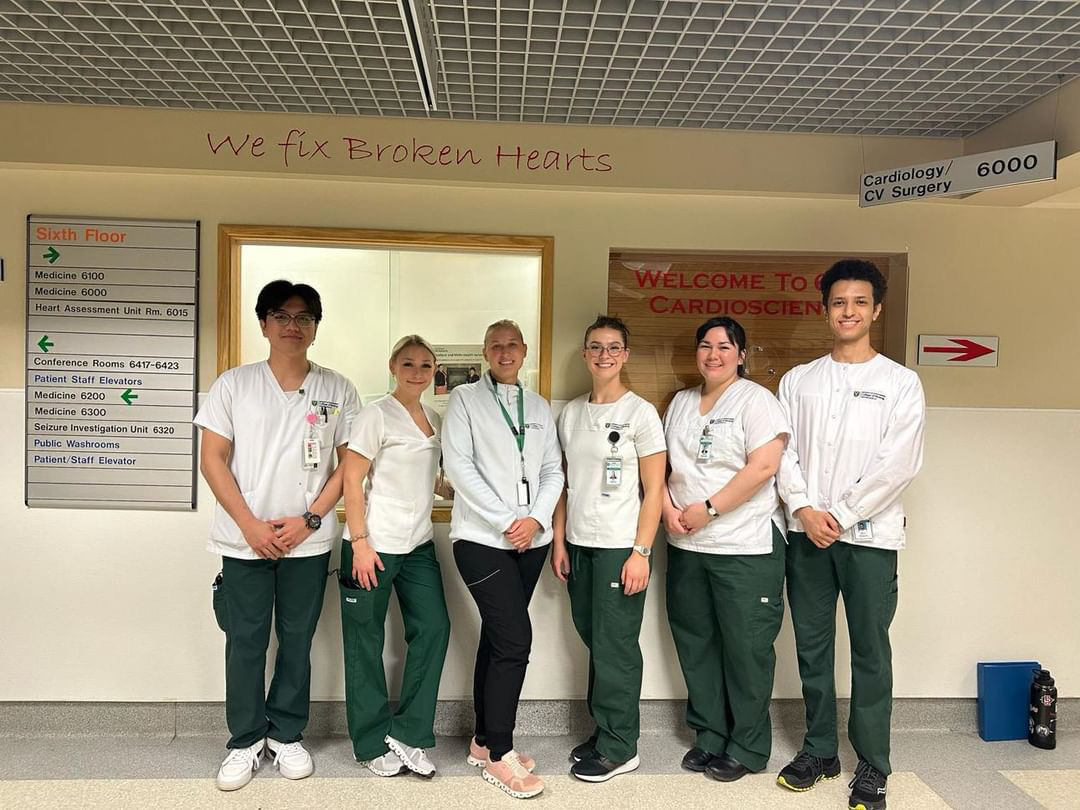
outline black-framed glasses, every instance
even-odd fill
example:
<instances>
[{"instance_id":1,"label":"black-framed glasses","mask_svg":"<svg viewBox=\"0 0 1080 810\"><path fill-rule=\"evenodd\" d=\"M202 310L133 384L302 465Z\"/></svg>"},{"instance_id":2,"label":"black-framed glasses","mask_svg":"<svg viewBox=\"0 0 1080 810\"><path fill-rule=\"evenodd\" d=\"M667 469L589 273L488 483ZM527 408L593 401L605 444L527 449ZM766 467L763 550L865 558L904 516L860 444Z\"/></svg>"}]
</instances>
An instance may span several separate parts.
<instances>
[{"instance_id":1,"label":"black-framed glasses","mask_svg":"<svg viewBox=\"0 0 1080 810\"><path fill-rule=\"evenodd\" d=\"M281 328L287 328L292 322L299 328L304 329L312 328L317 323L317 319L312 315L308 313L300 313L293 315L281 310L276 310L269 313L270 319Z\"/></svg>"},{"instance_id":2,"label":"black-framed glasses","mask_svg":"<svg viewBox=\"0 0 1080 810\"><path fill-rule=\"evenodd\" d=\"M613 358L617 358L621 356L626 348L621 344L616 343L608 345L604 345L597 343L590 343L585 346L585 350L593 357L600 357L606 351L609 356Z\"/></svg>"}]
</instances>

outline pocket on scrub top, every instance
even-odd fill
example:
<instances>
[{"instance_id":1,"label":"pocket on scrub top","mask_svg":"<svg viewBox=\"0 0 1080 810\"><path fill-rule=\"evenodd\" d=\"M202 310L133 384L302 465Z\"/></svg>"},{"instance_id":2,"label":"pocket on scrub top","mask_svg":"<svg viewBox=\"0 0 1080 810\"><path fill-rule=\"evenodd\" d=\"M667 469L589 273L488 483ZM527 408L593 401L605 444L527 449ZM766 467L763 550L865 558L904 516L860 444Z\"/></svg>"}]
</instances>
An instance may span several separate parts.
<instances>
[{"instance_id":1,"label":"pocket on scrub top","mask_svg":"<svg viewBox=\"0 0 1080 810\"><path fill-rule=\"evenodd\" d=\"M212 584L212 607L216 621L220 629L224 632L228 633L228 617L227 606L225 598L223 573L219 572Z\"/></svg>"},{"instance_id":2,"label":"pocket on scrub top","mask_svg":"<svg viewBox=\"0 0 1080 810\"><path fill-rule=\"evenodd\" d=\"M409 542L414 532L415 526L414 518L415 508L413 502L387 496L379 493L369 493L366 512L368 529L375 541L392 542Z\"/></svg>"}]
</instances>

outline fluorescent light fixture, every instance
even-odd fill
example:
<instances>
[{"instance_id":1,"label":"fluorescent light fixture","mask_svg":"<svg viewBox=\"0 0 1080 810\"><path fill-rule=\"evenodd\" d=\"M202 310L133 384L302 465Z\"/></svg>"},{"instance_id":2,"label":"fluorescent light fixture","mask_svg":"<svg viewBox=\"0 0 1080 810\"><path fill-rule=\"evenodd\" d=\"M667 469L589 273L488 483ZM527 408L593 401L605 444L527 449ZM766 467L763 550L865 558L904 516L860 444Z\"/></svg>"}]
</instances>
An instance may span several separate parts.
<instances>
[{"instance_id":1,"label":"fluorescent light fixture","mask_svg":"<svg viewBox=\"0 0 1080 810\"><path fill-rule=\"evenodd\" d=\"M411 57L419 86L426 108L430 111L436 111L436 79L438 63L432 35L433 25L424 0L397 0L405 32L409 42Z\"/></svg>"}]
</instances>

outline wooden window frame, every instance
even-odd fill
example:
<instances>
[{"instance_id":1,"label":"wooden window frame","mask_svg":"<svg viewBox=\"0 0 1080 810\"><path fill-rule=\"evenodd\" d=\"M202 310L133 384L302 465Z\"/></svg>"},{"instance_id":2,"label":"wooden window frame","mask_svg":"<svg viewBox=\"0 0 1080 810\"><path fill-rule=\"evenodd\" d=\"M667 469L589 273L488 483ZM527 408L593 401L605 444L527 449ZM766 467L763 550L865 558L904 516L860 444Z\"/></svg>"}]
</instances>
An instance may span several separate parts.
<instances>
[{"instance_id":1,"label":"wooden window frame","mask_svg":"<svg viewBox=\"0 0 1080 810\"><path fill-rule=\"evenodd\" d=\"M391 249L431 249L480 251L492 253L539 254L541 261L540 283L539 354L538 394L550 400L551 394L554 257L554 237L533 236L403 231L316 227L221 224L218 228L217 373L221 373L240 364L240 324L247 314L239 312L241 275L240 252L244 245L279 245L323 247L373 247ZM449 522L450 509L436 508L433 513L434 522Z\"/></svg>"}]
</instances>

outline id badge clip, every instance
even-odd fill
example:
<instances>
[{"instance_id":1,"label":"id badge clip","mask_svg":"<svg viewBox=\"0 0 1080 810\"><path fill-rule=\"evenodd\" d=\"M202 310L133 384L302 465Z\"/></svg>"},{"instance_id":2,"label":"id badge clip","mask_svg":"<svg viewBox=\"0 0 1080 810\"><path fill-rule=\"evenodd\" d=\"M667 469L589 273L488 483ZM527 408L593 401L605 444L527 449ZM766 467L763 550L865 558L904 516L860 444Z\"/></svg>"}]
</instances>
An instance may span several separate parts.
<instances>
[{"instance_id":1,"label":"id badge clip","mask_svg":"<svg viewBox=\"0 0 1080 810\"><path fill-rule=\"evenodd\" d=\"M622 468L622 459L619 457L609 457L604 460L604 489L611 490L616 489L621 486Z\"/></svg>"},{"instance_id":2,"label":"id badge clip","mask_svg":"<svg viewBox=\"0 0 1080 810\"><path fill-rule=\"evenodd\" d=\"M699 443L697 455L697 461L704 462L711 460L711 454L713 439L708 427L706 427L699 439Z\"/></svg>"},{"instance_id":3,"label":"id badge clip","mask_svg":"<svg viewBox=\"0 0 1080 810\"><path fill-rule=\"evenodd\" d=\"M517 485L517 494L518 506L530 506L530 487L528 479L523 476Z\"/></svg>"},{"instance_id":4,"label":"id badge clip","mask_svg":"<svg viewBox=\"0 0 1080 810\"><path fill-rule=\"evenodd\" d=\"M608 490L616 489L621 486L622 472L622 460L618 453L617 445L621 437L617 431L612 431L607 438L610 445L610 456L604 459L603 470L603 489Z\"/></svg>"},{"instance_id":5,"label":"id badge clip","mask_svg":"<svg viewBox=\"0 0 1080 810\"><path fill-rule=\"evenodd\" d=\"M321 461L321 448L317 432L315 428L315 424L317 420L317 416L314 412L310 412L307 418L308 426L303 443L303 469L310 470L316 469Z\"/></svg>"}]
</instances>

